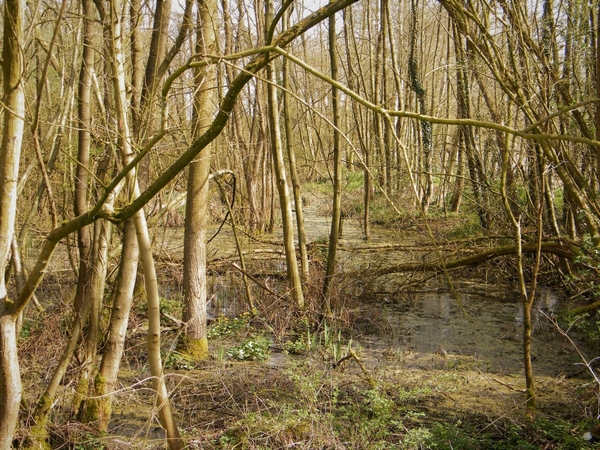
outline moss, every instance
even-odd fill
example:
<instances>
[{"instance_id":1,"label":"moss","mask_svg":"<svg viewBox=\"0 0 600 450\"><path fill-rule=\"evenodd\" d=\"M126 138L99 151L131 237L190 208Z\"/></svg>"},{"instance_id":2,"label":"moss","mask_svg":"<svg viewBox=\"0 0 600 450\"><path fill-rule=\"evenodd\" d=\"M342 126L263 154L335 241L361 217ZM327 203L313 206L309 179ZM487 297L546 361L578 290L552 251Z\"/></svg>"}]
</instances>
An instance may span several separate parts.
<instances>
[{"instance_id":1,"label":"moss","mask_svg":"<svg viewBox=\"0 0 600 450\"><path fill-rule=\"evenodd\" d=\"M193 339L186 337L182 337L179 344L178 348L178 352L185 358L194 361L198 361L207 359L209 355L208 348L208 340L206 337L199 339Z\"/></svg>"},{"instance_id":2,"label":"moss","mask_svg":"<svg viewBox=\"0 0 600 450\"><path fill-rule=\"evenodd\" d=\"M47 418L47 414L50 410L52 406L52 399L48 395L44 394L39 400L36 406L37 413L36 418L36 422L38 423L42 422L45 423Z\"/></svg>"},{"instance_id":3,"label":"moss","mask_svg":"<svg viewBox=\"0 0 600 450\"><path fill-rule=\"evenodd\" d=\"M95 416L98 421L98 427L100 431L107 431L112 411L112 396L106 395L108 391L106 380L99 372L94 379L94 385L95 395L99 397L98 399L94 401L95 405Z\"/></svg>"},{"instance_id":4,"label":"moss","mask_svg":"<svg viewBox=\"0 0 600 450\"><path fill-rule=\"evenodd\" d=\"M22 444L22 448L29 450L52 450L52 446L48 442L49 437L48 432L46 428L46 424L45 415L42 418L42 423L38 423L31 427L28 431L28 435Z\"/></svg>"},{"instance_id":5,"label":"moss","mask_svg":"<svg viewBox=\"0 0 600 450\"><path fill-rule=\"evenodd\" d=\"M77 385L75 389L75 393L73 399L73 410L76 416L82 412L82 407L84 407L84 400L87 396L88 392L88 378L85 376L81 376Z\"/></svg>"}]
</instances>

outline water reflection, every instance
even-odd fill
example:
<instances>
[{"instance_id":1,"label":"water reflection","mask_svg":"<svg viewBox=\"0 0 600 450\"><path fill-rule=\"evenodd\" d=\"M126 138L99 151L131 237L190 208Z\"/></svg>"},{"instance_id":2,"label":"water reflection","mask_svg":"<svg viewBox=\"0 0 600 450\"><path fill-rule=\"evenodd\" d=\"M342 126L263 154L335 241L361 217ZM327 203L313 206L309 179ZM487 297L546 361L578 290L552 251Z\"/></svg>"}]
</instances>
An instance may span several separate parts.
<instances>
[{"instance_id":1,"label":"water reflection","mask_svg":"<svg viewBox=\"0 0 600 450\"><path fill-rule=\"evenodd\" d=\"M447 292L422 292L412 293L409 299L399 300L386 311L384 320L388 329L392 330L382 339L364 339L367 347L386 347L398 352L427 355L431 358L443 351L444 355L456 355L473 357L484 363L486 370L511 373L519 373L522 367L522 331L523 313L519 293L513 291L478 287L480 288L461 292L462 306ZM534 324L532 353L537 371L555 376L562 372L578 372L575 364L579 362L575 352L569 351L568 344L544 315L555 311L562 306L560 299L551 289L539 289L532 311ZM421 366L424 362L416 357L404 363Z\"/></svg>"}]
</instances>

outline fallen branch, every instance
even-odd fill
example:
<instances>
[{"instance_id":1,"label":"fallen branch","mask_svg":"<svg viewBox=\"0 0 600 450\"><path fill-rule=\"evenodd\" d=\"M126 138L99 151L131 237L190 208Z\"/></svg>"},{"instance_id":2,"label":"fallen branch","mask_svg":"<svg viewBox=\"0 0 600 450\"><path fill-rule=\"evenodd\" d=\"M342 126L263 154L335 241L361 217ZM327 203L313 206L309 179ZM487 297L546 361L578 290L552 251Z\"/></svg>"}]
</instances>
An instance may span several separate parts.
<instances>
[{"instance_id":1,"label":"fallen branch","mask_svg":"<svg viewBox=\"0 0 600 450\"><path fill-rule=\"evenodd\" d=\"M506 383L496 378L492 377L492 380L513 391L524 393L526 392L526 389L516 388L511 385L512 384Z\"/></svg>"},{"instance_id":2,"label":"fallen branch","mask_svg":"<svg viewBox=\"0 0 600 450\"><path fill-rule=\"evenodd\" d=\"M576 308L573 309L569 311L566 311L566 315L571 316L576 316L590 312L600 308L600 301L598 301L593 303Z\"/></svg>"},{"instance_id":3,"label":"fallen branch","mask_svg":"<svg viewBox=\"0 0 600 450\"><path fill-rule=\"evenodd\" d=\"M370 374L369 372L360 359L356 353L351 349L349 349L349 354L357 363L361 369L367 381L371 387L375 388L377 384Z\"/></svg>"},{"instance_id":4,"label":"fallen branch","mask_svg":"<svg viewBox=\"0 0 600 450\"><path fill-rule=\"evenodd\" d=\"M423 272L441 272L454 269L475 266L501 256L516 255L517 251L517 245L507 246L495 247L481 253L452 261L446 261L444 265L440 263L404 263L377 269L372 269L367 271L368 275L376 277L396 273L422 271ZM546 242L541 244L541 252L547 254L552 254L569 260L573 260L575 256L575 252L572 246L566 243L554 242ZM523 244L522 249L522 254L534 254L538 251L538 247L537 243Z\"/></svg>"},{"instance_id":5,"label":"fallen branch","mask_svg":"<svg viewBox=\"0 0 600 450\"><path fill-rule=\"evenodd\" d=\"M276 292L270 288L264 283L246 271L241 268L238 264L234 263L231 263L232 267L233 267L240 272L257 285L268 293L273 295L280 299L284 298Z\"/></svg>"}]
</instances>

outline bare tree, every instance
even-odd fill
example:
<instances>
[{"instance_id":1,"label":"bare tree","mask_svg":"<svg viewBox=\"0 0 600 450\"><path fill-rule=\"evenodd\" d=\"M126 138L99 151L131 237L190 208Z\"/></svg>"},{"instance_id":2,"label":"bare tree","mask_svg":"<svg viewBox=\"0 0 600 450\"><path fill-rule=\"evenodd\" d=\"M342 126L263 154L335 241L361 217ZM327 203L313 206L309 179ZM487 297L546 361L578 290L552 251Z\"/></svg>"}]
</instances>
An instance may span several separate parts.
<instances>
[{"instance_id":1,"label":"bare tree","mask_svg":"<svg viewBox=\"0 0 600 450\"><path fill-rule=\"evenodd\" d=\"M342 168L339 125L340 126L338 89L333 85L331 95L332 99L333 133L333 163L334 167L333 186L333 199L332 218L330 231L327 264L322 295L324 299L324 314L331 316L332 312L330 303L329 292L332 278L335 272L337 248L340 236L342 173ZM335 16L331 16L329 20L329 53L331 73L331 78L334 82L338 82L338 56L336 38Z\"/></svg>"},{"instance_id":2,"label":"bare tree","mask_svg":"<svg viewBox=\"0 0 600 450\"><path fill-rule=\"evenodd\" d=\"M3 113L2 146L0 150L0 274L4 274L8 265L11 244L15 231L15 221L17 209L17 184L24 127L25 107L23 70L24 66L24 29L25 0L9 0L4 2L3 48L2 52L3 66ZM16 324L20 311L14 310L14 302L8 298L5 276L0 276L0 397L4 400L0 401L0 450L9 449L12 445L21 397L21 381L17 350Z\"/></svg>"},{"instance_id":3,"label":"bare tree","mask_svg":"<svg viewBox=\"0 0 600 450\"><path fill-rule=\"evenodd\" d=\"M292 210L284 158L281 134L279 111L279 105L277 95L277 77L273 62L267 65L267 78L269 82L267 86L272 157L282 218L283 239L286 257L287 276L292 298L298 307L304 308L304 297L296 255L292 222ZM275 23L272 0L266 0L266 8L265 20L267 31L267 44L270 44Z\"/></svg>"},{"instance_id":4,"label":"bare tree","mask_svg":"<svg viewBox=\"0 0 600 450\"><path fill-rule=\"evenodd\" d=\"M184 278L183 282L184 298L183 321L185 322L183 351L193 359L205 359L208 355L208 347L206 331L207 311L207 279L206 258L207 216L209 196L209 179L211 163L211 146L208 146L203 152L201 157L192 162L189 167L187 191L184 246ZM210 124L216 104L217 75L215 65L209 65L194 72L194 96L193 137L199 137ZM213 55L217 53L218 6L216 0L198 0L198 16L196 46L196 53L200 59L205 55Z\"/></svg>"}]
</instances>

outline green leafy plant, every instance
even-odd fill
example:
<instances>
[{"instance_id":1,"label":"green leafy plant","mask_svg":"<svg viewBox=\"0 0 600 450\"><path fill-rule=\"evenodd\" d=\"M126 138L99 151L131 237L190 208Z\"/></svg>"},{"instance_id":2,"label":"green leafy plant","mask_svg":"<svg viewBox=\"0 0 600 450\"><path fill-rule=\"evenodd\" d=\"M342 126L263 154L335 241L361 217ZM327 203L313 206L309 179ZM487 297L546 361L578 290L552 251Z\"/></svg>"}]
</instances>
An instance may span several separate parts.
<instances>
[{"instance_id":1,"label":"green leafy plant","mask_svg":"<svg viewBox=\"0 0 600 450\"><path fill-rule=\"evenodd\" d=\"M263 336L258 336L256 337L247 339L240 345L232 348L226 353L230 358L245 361L255 361L253 360L264 361L269 357L271 343L269 339Z\"/></svg>"},{"instance_id":2,"label":"green leafy plant","mask_svg":"<svg viewBox=\"0 0 600 450\"><path fill-rule=\"evenodd\" d=\"M283 345L284 349L287 353L300 355L307 353L310 349L310 345L303 336L302 336L297 339L293 341L286 341Z\"/></svg>"},{"instance_id":3,"label":"green leafy plant","mask_svg":"<svg viewBox=\"0 0 600 450\"><path fill-rule=\"evenodd\" d=\"M175 369L182 370L192 370L195 366L192 361L187 358L182 354L175 351L172 351L167 353L162 357L165 368Z\"/></svg>"},{"instance_id":4,"label":"green leafy plant","mask_svg":"<svg viewBox=\"0 0 600 450\"><path fill-rule=\"evenodd\" d=\"M249 325L250 313L243 313L242 315L232 318L221 316L216 319L210 326L207 331L207 337L210 339L222 338L233 335L242 330L248 328Z\"/></svg>"}]
</instances>

